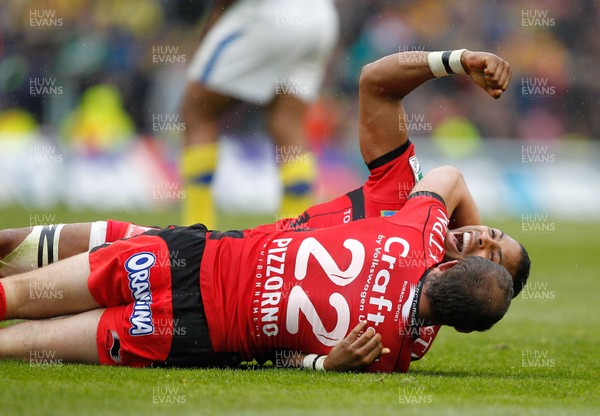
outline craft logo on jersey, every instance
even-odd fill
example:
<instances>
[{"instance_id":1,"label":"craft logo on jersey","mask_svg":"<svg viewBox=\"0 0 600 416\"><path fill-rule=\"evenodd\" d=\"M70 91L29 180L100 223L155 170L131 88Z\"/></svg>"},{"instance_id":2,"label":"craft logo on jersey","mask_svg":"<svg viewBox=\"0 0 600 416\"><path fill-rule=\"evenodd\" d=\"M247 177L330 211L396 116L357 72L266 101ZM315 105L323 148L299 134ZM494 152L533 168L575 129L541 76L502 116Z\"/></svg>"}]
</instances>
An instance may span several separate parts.
<instances>
[{"instance_id":1,"label":"craft logo on jersey","mask_svg":"<svg viewBox=\"0 0 600 416\"><path fill-rule=\"evenodd\" d=\"M150 270L154 265L156 261L155 254L148 252L143 252L132 255L125 263L125 268L128 274L129 286L132 296L135 301L131 317L130 318L131 327L129 331L130 335L135 336L142 336L154 333L154 328L152 320L152 312L151 308L152 300L152 295L149 278L150 278Z\"/></svg>"},{"instance_id":2,"label":"craft logo on jersey","mask_svg":"<svg viewBox=\"0 0 600 416\"><path fill-rule=\"evenodd\" d=\"M409 163L412 169L415 178L415 182L419 182L423 177L422 171L418 160L416 155L413 156L409 158Z\"/></svg>"}]
</instances>

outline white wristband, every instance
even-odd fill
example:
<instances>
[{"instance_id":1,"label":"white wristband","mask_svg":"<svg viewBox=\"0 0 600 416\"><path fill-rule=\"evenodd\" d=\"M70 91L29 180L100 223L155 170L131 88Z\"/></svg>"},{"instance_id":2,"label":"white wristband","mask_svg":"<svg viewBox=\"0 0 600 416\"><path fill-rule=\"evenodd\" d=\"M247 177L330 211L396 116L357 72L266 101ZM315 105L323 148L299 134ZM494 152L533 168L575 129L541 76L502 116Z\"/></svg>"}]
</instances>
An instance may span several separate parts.
<instances>
[{"instance_id":1,"label":"white wristband","mask_svg":"<svg viewBox=\"0 0 600 416\"><path fill-rule=\"evenodd\" d=\"M304 357L303 362L303 368L308 369L315 369L314 362L320 357L316 354L308 354Z\"/></svg>"},{"instance_id":2,"label":"white wristband","mask_svg":"<svg viewBox=\"0 0 600 416\"><path fill-rule=\"evenodd\" d=\"M448 75L448 73L445 68L442 61L442 57L443 51L438 51L434 52L429 52L427 59L429 67L435 77L439 78Z\"/></svg>"},{"instance_id":3,"label":"white wristband","mask_svg":"<svg viewBox=\"0 0 600 416\"><path fill-rule=\"evenodd\" d=\"M320 371L327 371L324 369L324 365L323 365L326 358L326 357L324 354L323 356L319 356L317 360L315 362L315 370Z\"/></svg>"},{"instance_id":4,"label":"white wristband","mask_svg":"<svg viewBox=\"0 0 600 416\"><path fill-rule=\"evenodd\" d=\"M461 62L461 57L465 50L467 49L458 49L460 50L455 50L451 52L449 59L449 63L450 67L455 74L466 74L466 72Z\"/></svg>"},{"instance_id":5,"label":"white wristband","mask_svg":"<svg viewBox=\"0 0 600 416\"><path fill-rule=\"evenodd\" d=\"M458 49L460 50L448 51L440 51L430 52L427 57L428 65L434 76L438 78L452 74L464 74L466 73L460 61L462 54L466 49Z\"/></svg>"}]
</instances>

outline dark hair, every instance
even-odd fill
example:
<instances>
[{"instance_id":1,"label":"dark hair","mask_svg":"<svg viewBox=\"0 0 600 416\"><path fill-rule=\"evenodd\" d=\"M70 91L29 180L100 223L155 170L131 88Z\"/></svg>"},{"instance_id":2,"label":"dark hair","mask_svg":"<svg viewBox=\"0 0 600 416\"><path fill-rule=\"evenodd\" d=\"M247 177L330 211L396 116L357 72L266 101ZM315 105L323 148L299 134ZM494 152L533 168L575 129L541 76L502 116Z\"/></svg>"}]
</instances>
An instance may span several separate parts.
<instances>
[{"instance_id":1,"label":"dark hair","mask_svg":"<svg viewBox=\"0 0 600 416\"><path fill-rule=\"evenodd\" d=\"M514 277L513 283L514 289L513 298L517 296L521 291L527 282L529 275L531 266L531 262L527 251L523 245L519 243L521 250L521 260L519 263L518 268Z\"/></svg>"},{"instance_id":2,"label":"dark hair","mask_svg":"<svg viewBox=\"0 0 600 416\"><path fill-rule=\"evenodd\" d=\"M428 301L432 315L432 321L437 324L453 326L457 329L469 331L484 331L490 328L504 316L510 304L513 293L513 284L511 276L505 268L486 259L476 256L468 256L453 267L439 274L429 275L425 283L425 295Z\"/></svg>"}]
</instances>

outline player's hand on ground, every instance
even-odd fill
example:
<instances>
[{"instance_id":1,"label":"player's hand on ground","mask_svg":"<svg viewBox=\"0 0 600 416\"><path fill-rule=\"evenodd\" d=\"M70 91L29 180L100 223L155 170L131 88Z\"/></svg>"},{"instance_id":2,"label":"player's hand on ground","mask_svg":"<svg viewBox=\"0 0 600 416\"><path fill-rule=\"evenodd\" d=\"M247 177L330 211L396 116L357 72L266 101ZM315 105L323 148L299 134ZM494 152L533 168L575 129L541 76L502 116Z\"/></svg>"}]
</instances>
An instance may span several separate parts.
<instances>
[{"instance_id":1,"label":"player's hand on ground","mask_svg":"<svg viewBox=\"0 0 600 416\"><path fill-rule=\"evenodd\" d=\"M486 52L475 52L466 50L461 57L461 62L466 71L480 87L484 89L489 95L496 99L500 97L507 88L509 84L511 76L511 69L509 63L496 55Z\"/></svg>"},{"instance_id":2,"label":"player's hand on ground","mask_svg":"<svg viewBox=\"0 0 600 416\"><path fill-rule=\"evenodd\" d=\"M323 364L326 371L347 371L358 370L367 366L382 355L390 353L390 349L383 347L381 340L381 334L377 333L374 329L370 327L359 336L360 332L366 327L367 323L365 321L359 323L344 339L334 346L327 356Z\"/></svg>"}]
</instances>

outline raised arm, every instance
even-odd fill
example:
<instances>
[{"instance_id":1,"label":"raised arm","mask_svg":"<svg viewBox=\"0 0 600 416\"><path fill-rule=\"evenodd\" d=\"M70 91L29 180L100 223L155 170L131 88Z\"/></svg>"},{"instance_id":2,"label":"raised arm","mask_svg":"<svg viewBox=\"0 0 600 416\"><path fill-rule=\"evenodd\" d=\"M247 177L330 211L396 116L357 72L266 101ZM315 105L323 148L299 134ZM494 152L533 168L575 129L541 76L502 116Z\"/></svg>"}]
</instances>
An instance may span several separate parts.
<instances>
[{"instance_id":1,"label":"raised arm","mask_svg":"<svg viewBox=\"0 0 600 416\"><path fill-rule=\"evenodd\" d=\"M448 74L449 55L453 57L452 67L455 73L463 73L468 75L493 98L499 98L508 86L511 72L509 64L498 56L485 52L474 52L466 50L445 54L438 52L423 52L419 51L403 52L387 56L365 66L362 71L359 83L360 97L359 124L360 148L364 161L368 163L405 143L408 138L407 127L402 99L420 85L431 79Z\"/></svg>"}]
</instances>

